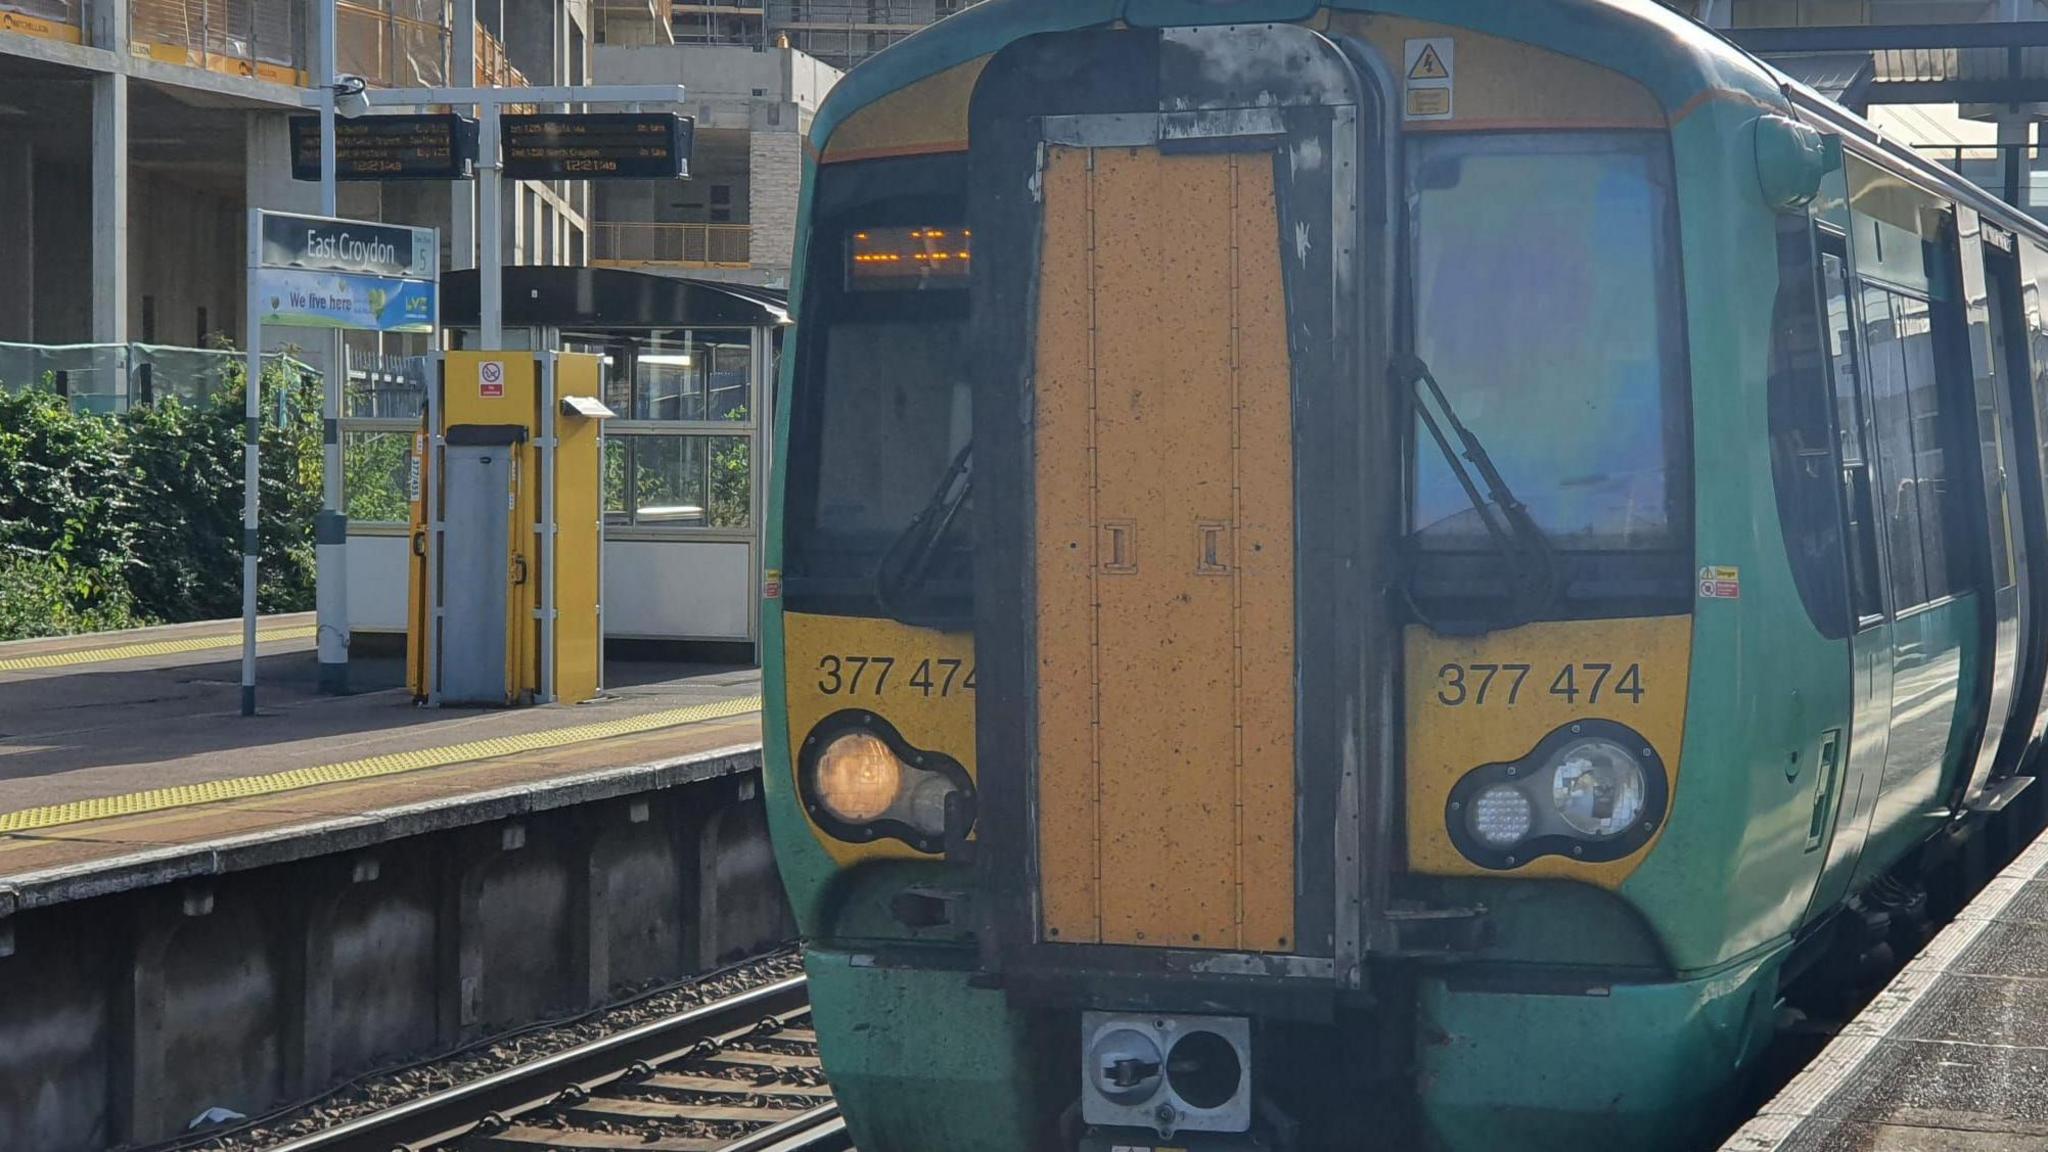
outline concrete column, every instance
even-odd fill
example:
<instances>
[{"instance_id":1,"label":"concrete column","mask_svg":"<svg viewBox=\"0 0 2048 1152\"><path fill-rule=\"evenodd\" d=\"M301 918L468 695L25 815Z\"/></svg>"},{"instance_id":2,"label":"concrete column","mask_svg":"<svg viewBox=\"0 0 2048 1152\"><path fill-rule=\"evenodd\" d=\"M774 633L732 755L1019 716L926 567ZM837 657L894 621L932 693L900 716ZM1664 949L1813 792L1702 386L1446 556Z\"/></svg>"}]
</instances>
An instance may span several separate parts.
<instances>
[{"instance_id":1,"label":"concrete column","mask_svg":"<svg viewBox=\"0 0 2048 1152\"><path fill-rule=\"evenodd\" d=\"M476 182L462 181L451 184L450 216L450 263L454 270L477 268L477 233ZM476 62L475 39L476 17L476 0L456 0L454 7L451 60L451 75L448 82L451 86L465 87L475 85Z\"/></svg>"},{"instance_id":2,"label":"concrete column","mask_svg":"<svg viewBox=\"0 0 2048 1152\"><path fill-rule=\"evenodd\" d=\"M128 339L129 251L128 78L122 74L96 74L92 80L92 251L93 293L91 338L94 343L125 343Z\"/></svg>"},{"instance_id":3,"label":"concrete column","mask_svg":"<svg viewBox=\"0 0 2048 1152\"><path fill-rule=\"evenodd\" d=\"M749 217L751 229L750 263L755 269L770 270L786 281L792 261L797 222L797 206L802 177L802 137L793 129L798 119L795 105L784 106L783 130L765 130L759 122L749 137Z\"/></svg>"},{"instance_id":4,"label":"concrete column","mask_svg":"<svg viewBox=\"0 0 2048 1152\"><path fill-rule=\"evenodd\" d=\"M34 338L35 241L34 216L34 158L32 145L24 138L0 139L0 254L0 263L14 270L0 277L0 341L29 342Z\"/></svg>"},{"instance_id":5,"label":"concrete column","mask_svg":"<svg viewBox=\"0 0 2048 1152\"><path fill-rule=\"evenodd\" d=\"M2025 176L2028 166L2027 147L2031 142L2032 117L2024 113L2007 113L1997 119L1997 137L2002 165L2002 187L1997 190L2008 203L2025 208L2022 200L2027 186Z\"/></svg>"}]
</instances>

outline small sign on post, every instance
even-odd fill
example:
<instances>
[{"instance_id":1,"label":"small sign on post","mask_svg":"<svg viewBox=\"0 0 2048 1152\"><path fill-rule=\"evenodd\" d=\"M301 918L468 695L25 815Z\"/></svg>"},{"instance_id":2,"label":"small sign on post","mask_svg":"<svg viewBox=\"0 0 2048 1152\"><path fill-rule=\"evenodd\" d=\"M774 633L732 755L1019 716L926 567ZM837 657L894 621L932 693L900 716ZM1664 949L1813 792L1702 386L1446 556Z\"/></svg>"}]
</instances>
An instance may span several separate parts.
<instances>
[{"instance_id":1,"label":"small sign on post","mask_svg":"<svg viewBox=\"0 0 2048 1152\"><path fill-rule=\"evenodd\" d=\"M262 212L260 267L252 271L262 324L392 332L432 332L437 319L438 235L434 230Z\"/></svg>"},{"instance_id":2,"label":"small sign on post","mask_svg":"<svg viewBox=\"0 0 2048 1152\"><path fill-rule=\"evenodd\" d=\"M438 325L439 236L435 230L250 209L247 239L243 580L242 715L256 715L256 640L260 505L263 328L266 324L352 330L436 333ZM337 373L343 366L337 362L328 369Z\"/></svg>"}]
</instances>

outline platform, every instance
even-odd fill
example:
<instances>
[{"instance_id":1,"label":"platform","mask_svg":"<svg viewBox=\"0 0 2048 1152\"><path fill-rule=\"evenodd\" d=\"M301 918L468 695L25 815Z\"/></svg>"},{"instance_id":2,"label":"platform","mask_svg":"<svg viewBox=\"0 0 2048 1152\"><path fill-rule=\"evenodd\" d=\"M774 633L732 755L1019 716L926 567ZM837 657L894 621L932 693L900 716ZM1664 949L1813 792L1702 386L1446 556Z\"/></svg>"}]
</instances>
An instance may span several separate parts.
<instances>
[{"instance_id":1,"label":"platform","mask_svg":"<svg viewBox=\"0 0 2048 1152\"><path fill-rule=\"evenodd\" d=\"M411 703L397 658L352 660L353 696L319 695L311 616L266 617L259 631L259 716L239 715L239 621L0 644L0 914L201 874L262 865L428 830L663 786L662 772L713 773L726 770L716 751L731 750L735 772L756 762L759 737L759 675L755 670L680 664L612 663L604 697L591 703L516 710L425 709Z\"/></svg>"},{"instance_id":2,"label":"platform","mask_svg":"<svg viewBox=\"0 0 2048 1152\"><path fill-rule=\"evenodd\" d=\"M1785 1090L1723 1146L1723 1152L2016 1152L2048 1148L2048 836L2021 853Z\"/></svg>"}]
</instances>

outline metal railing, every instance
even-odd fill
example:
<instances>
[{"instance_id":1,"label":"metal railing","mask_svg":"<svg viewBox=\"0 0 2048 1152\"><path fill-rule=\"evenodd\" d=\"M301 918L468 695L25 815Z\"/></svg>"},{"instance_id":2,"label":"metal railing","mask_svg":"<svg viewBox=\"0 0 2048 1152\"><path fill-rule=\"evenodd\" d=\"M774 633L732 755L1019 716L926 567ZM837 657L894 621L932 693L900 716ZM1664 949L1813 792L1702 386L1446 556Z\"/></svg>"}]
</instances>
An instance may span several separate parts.
<instances>
[{"instance_id":1,"label":"metal railing","mask_svg":"<svg viewBox=\"0 0 2048 1152\"><path fill-rule=\"evenodd\" d=\"M2037 218L2048 220L2048 151L2031 144L2009 145L1919 145L1915 148L1925 158L1946 168ZM2008 184L2008 161L2016 156L2018 162L2016 197Z\"/></svg>"},{"instance_id":2,"label":"metal railing","mask_svg":"<svg viewBox=\"0 0 2048 1152\"><path fill-rule=\"evenodd\" d=\"M172 398L189 405L204 405L229 386L230 375L241 372L243 354L236 351L133 344L48 345L0 343L0 391L47 389L67 398L75 411L115 414ZM307 373L315 370L279 352L266 358L294 365Z\"/></svg>"},{"instance_id":3,"label":"metal railing","mask_svg":"<svg viewBox=\"0 0 2048 1152\"><path fill-rule=\"evenodd\" d=\"M159 61L292 85L300 84L306 7L297 0L129 0L130 39L133 52Z\"/></svg>"},{"instance_id":4,"label":"metal railing","mask_svg":"<svg viewBox=\"0 0 2048 1152\"><path fill-rule=\"evenodd\" d=\"M751 264L751 226L746 224L599 222L592 224L592 262L601 265L659 265L709 267L747 267Z\"/></svg>"}]
</instances>

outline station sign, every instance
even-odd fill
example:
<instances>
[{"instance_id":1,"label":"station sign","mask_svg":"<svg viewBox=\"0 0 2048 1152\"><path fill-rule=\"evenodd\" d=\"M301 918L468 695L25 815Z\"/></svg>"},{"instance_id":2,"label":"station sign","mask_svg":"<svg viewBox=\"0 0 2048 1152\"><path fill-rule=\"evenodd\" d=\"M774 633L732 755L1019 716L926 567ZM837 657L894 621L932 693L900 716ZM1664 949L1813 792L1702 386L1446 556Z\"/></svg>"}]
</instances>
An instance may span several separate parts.
<instances>
[{"instance_id":1,"label":"station sign","mask_svg":"<svg viewBox=\"0 0 2048 1152\"><path fill-rule=\"evenodd\" d=\"M438 318L439 239L436 230L263 211L259 227L259 263L252 274L262 324L391 332L433 332Z\"/></svg>"},{"instance_id":2,"label":"station sign","mask_svg":"<svg viewBox=\"0 0 2048 1152\"><path fill-rule=\"evenodd\" d=\"M501 164L504 177L514 179L687 179L694 145L694 119L672 113L582 113L564 114L510 115L502 117Z\"/></svg>"},{"instance_id":3,"label":"station sign","mask_svg":"<svg viewBox=\"0 0 2048 1152\"><path fill-rule=\"evenodd\" d=\"M478 151L478 128L476 120L454 114L421 114L417 115L382 115L338 119L335 123L335 177L341 181L426 180L465 180L474 178ZM319 116L293 116L290 121L293 174L298 181L321 180L321 133Z\"/></svg>"}]
</instances>

